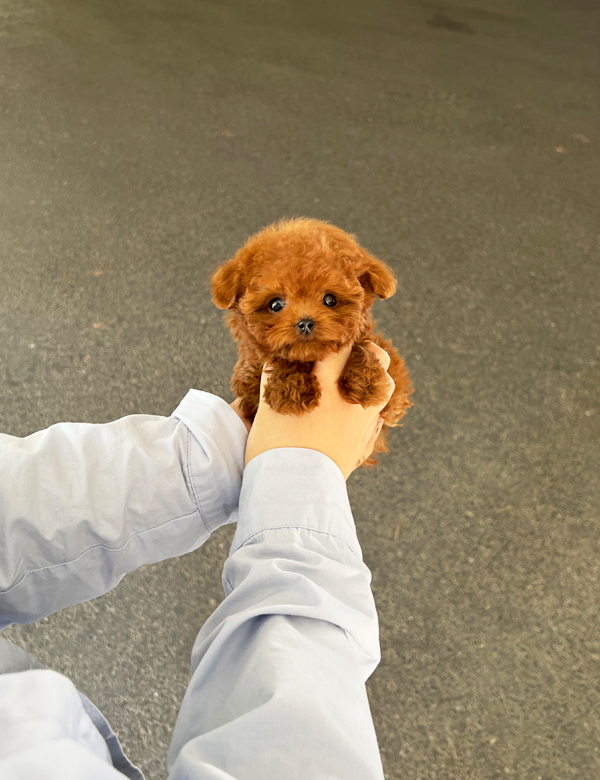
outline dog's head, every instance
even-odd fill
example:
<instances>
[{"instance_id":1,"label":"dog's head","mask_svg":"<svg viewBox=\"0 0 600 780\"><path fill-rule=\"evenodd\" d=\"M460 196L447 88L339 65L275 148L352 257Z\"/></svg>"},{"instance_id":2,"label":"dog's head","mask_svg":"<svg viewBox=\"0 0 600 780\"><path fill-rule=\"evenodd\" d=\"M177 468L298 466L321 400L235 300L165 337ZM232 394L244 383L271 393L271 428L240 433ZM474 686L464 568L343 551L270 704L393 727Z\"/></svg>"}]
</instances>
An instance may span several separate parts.
<instances>
[{"instance_id":1,"label":"dog's head","mask_svg":"<svg viewBox=\"0 0 600 780\"><path fill-rule=\"evenodd\" d=\"M293 361L313 362L357 339L370 322L369 310L376 297L387 298L394 293L396 286L394 275L388 267L361 248L352 236L325 222L305 218L281 221L252 236L234 257L217 270L212 279L213 300L219 308L232 310L237 333L243 327L266 353Z\"/></svg>"}]
</instances>

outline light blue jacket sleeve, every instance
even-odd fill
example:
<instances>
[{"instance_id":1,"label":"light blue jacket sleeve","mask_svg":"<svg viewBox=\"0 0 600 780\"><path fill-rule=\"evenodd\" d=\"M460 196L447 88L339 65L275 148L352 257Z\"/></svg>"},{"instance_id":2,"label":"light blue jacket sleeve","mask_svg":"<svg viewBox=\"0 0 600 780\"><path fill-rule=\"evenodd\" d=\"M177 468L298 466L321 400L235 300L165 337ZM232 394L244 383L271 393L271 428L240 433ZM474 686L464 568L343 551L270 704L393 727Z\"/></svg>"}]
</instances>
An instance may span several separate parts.
<instances>
[{"instance_id":1,"label":"light blue jacket sleeve","mask_svg":"<svg viewBox=\"0 0 600 780\"><path fill-rule=\"evenodd\" d=\"M247 434L244 424L224 400L202 391L191 390L171 417L132 415L107 424L60 423L21 439L0 433L0 630L12 622L25 623L36 621L62 608L100 596L115 586L125 574L143 565L190 552L200 546L215 528L236 518Z\"/></svg>"},{"instance_id":2,"label":"light blue jacket sleeve","mask_svg":"<svg viewBox=\"0 0 600 780\"><path fill-rule=\"evenodd\" d=\"M33 620L63 606L100 595L136 566L195 549L218 524L236 519L235 507L239 499L238 526L223 575L226 597L201 630L193 649L191 681L178 719L168 759L170 780L348 780L382 780L383 773L364 683L379 661L378 629L368 570L362 561L343 476L334 462L320 453L303 449L275 449L252 460L242 476L245 427L223 401L194 392L187 397L171 419L135 416L99 428L59 427L23 440L3 439L13 455L4 457L2 467L15 464L1 490L3 533L0 569L6 587L0 598L3 620ZM0 732L20 734L29 747L21 750L17 738L0 741L0 774L15 780L41 779L110 780L117 777L70 689L58 696L52 671L0 676ZM41 687L34 696L21 694L32 682ZM19 711L9 703L16 698L24 705ZM59 703L66 715L55 716ZM36 722L42 729L38 735L32 729Z\"/></svg>"},{"instance_id":3,"label":"light blue jacket sleeve","mask_svg":"<svg viewBox=\"0 0 600 780\"><path fill-rule=\"evenodd\" d=\"M335 780L382 780L383 772L364 683L379 661L378 623L370 586L370 573L362 559L342 473L330 459L315 451L293 448L273 450L254 459L245 469L235 538L223 574L226 597L200 631L193 650L192 678L178 718L168 759L170 780Z\"/></svg>"}]
</instances>

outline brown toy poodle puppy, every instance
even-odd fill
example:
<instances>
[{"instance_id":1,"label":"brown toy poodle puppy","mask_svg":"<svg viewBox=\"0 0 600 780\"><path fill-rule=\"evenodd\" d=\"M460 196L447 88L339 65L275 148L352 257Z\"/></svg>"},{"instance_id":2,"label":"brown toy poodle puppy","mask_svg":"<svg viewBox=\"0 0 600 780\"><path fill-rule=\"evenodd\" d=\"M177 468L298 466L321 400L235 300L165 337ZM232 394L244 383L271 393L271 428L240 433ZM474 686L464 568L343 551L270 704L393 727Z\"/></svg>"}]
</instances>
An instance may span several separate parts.
<instances>
[{"instance_id":1,"label":"brown toy poodle puppy","mask_svg":"<svg viewBox=\"0 0 600 780\"><path fill-rule=\"evenodd\" d=\"M300 414L317 407L321 392L318 381L311 372L313 363L351 343L353 348L338 384L342 396L350 402L366 406L385 400L387 387L383 367L366 345L370 340L387 351L391 359L388 372L395 382L395 391L381 414L385 423L375 446L375 453L387 451L385 440L388 427L396 426L410 404L409 396L413 389L402 359L390 342L374 331L375 325L370 311L375 298L389 298L396 290L396 279L389 268L358 245L353 236L330 224L316 219L301 218L281 221L253 235L234 257L218 269L212 277L212 298L218 307L229 310L228 324L238 345L239 357L232 378L232 389L240 400L242 413L252 420L258 408L261 374L265 363L271 367L264 398L274 410L286 414ZM372 457L366 464L376 463Z\"/></svg>"}]
</instances>

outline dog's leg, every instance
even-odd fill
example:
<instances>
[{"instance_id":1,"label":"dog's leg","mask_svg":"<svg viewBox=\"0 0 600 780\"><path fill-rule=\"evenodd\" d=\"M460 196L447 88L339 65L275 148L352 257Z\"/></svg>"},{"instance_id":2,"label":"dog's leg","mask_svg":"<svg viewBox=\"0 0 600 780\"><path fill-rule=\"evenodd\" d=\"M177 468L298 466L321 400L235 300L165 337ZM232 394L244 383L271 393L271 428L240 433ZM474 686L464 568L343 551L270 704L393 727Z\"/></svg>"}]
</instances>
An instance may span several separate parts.
<instances>
[{"instance_id":1,"label":"dog's leg","mask_svg":"<svg viewBox=\"0 0 600 780\"><path fill-rule=\"evenodd\" d=\"M235 367L232 380L232 388L236 398L240 398L240 408L244 417L253 420L259 405L260 393L260 383L262 371L262 366L246 359L240 358Z\"/></svg>"},{"instance_id":2,"label":"dog's leg","mask_svg":"<svg viewBox=\"0 0 600 780\"><path fill-rule=\"evenodd\" d=\"M382 366L371 351L366 348L366 344L359 344L354 347L338 384L342 396L352 403L360 403L364 406L374 405L383 401L387 397L388 385ZM384 423L380 434L375 443L373 455L362 465L368 467L377 464L377 455L388 451L387 442L388 427L396 426L408 408L412 405L409 396L413 389L402 358L393 347L391 342L378 333L370 339L390 355L390 365L387 372L395 382L395 387L391 397L381 413Z\"/></svg>"},{"instance_id":3,"label":"dog's leg","mask_svg":"<svg viewBox=\"0 0 600 780\"><path fill-rule=\"evenodd\" d=\"M339 390L343 398L349 402L359 404L365 407L377 405L385 401L388 394L388 381L386 377L386 373L374 353L367 348L365 344L357 343L353 348L338 383Z\"/></svg>"},{"instance_id":4,"label":"dog's leg","mask_svg":"<svg viewBox=\"0 0 600 780\"><path fill-rule=\"evenodd\" d=\"M273 361L269 379L265 387L265 400L276 411L283 414L300 414L310 411L318 406L321 396L321 389L317 378L310 373L312 367L311 363L290 362L277 359Z\"/></svg>"}]
</instances>

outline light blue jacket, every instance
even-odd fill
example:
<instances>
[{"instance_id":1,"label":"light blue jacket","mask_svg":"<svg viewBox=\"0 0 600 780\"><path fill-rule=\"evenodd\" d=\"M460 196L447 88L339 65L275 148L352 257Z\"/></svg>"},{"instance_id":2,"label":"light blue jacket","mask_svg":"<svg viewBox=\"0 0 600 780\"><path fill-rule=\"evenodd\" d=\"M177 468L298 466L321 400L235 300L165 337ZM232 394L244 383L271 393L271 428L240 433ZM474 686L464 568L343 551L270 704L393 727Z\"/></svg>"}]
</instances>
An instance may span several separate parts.
<instances>
[{"instance_id":1,"label":"light blue jacket","mask_svg":"<svg viewBox=\"0 0 600 780\"><path fill-rule=\"evenodd\" d=\"M0 434L0 626L36 621L60 609L103 595L135 568L196 550L219 525L237 521L236 534L222 575L226 597L199 632L192 654L192 677L179 714L168 756L170 780L382 780L383 773L364 683L379 661L378 623L370 586L370 573L362 561L343 475L333 461L317 451L288 448L265 452L243 469L246 429L227 403L215 396L192 389L170 418L137 414L104 425L61 423L22 439ZM126 761L107 723L66 677L46 669L0 674L0 780L115 780L142 775ZM10 657L17 649L0 639L0 670L10 671Z\"/></svg>"}]
</instances>

